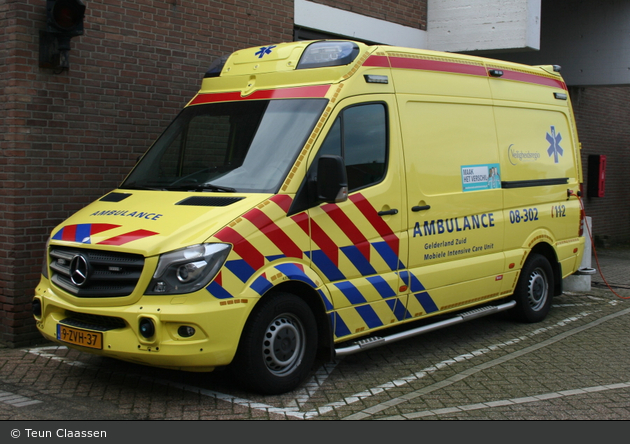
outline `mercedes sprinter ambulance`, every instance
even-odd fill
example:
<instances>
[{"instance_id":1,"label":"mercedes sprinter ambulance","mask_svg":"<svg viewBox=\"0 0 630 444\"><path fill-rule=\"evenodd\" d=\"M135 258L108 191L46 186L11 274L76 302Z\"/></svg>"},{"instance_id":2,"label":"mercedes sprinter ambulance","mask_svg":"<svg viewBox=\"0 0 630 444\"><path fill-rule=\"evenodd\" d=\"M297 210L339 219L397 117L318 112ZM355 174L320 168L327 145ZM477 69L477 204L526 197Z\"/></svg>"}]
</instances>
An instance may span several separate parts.
<instances>
[{"instance_id":1,"label":"mercedes sprinter ambulance","mask_svg":"<svg viewBox=\"0 0 630 444\"><path fill-rule=\"evenodd\" d=\"M152 366L193 371L208 371L228 365L244 386L262 393L282 393L299 387L318 359L329 359L509 308L521 321L536 322L546 318L553 296L562 292L562 279L577 271L584 249L578 195L582 178L578 140L567 88L556 66L529 66L463 55L341 41L311 41L278 44L240 50L210 66L198 93L166 129L118 188L76 213L51 232L42 277L32 302L37 326L47 339L88 352Z\"/></svg>"}]
</instances>

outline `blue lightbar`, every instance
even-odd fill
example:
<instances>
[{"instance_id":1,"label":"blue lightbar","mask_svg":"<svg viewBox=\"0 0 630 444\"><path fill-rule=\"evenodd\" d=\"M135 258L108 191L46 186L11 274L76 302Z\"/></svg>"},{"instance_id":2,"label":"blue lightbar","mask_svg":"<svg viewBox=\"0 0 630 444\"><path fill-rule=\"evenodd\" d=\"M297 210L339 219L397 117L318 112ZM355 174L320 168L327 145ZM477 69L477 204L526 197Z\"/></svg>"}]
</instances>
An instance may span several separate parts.
<instances>
[{"instance_id":1,"label":"blue lightbar","mask_svg":"<svg viewBox=\"0 0 630 444\"><path fill-rule=\"evenodd\" d=\"M358 45L349 41L321 41L310 44L303 53L296 69L306 69L347 65L354 61L360 51Z\"/></svg>"}]
</instances>

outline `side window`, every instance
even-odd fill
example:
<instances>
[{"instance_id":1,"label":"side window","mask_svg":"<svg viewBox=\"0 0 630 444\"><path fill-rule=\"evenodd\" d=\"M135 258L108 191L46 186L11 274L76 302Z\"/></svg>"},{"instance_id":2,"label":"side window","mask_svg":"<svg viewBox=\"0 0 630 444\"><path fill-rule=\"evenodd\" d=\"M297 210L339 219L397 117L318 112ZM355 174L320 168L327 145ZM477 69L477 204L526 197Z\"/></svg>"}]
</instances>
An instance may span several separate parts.
<instances>
[{"instance_id":1,"label":"side window","mask_svg":"<svg viewBox=\"0 0 630 444\"><path fill-rule=\"evenodd\" d=\"M386 174L387 144L387 115L385 105L381 103L371 103L347 108L340 113L320 149L318 156L325 154L341 155L345 161L350 192L380 182Z\"/></svg>"},{"instance_id":2,"label":"side window","mask_svg":"<svg viewBox=\"0 0 630 444\"><path fill-rule=\"evenodd\" d=\"M342 122L341 116L336 119L319 151L318 156L325 155L334 155L343 156L342 147L341 136L342 138L341 129L341 120Z\"/></svg>"}]
</instances>

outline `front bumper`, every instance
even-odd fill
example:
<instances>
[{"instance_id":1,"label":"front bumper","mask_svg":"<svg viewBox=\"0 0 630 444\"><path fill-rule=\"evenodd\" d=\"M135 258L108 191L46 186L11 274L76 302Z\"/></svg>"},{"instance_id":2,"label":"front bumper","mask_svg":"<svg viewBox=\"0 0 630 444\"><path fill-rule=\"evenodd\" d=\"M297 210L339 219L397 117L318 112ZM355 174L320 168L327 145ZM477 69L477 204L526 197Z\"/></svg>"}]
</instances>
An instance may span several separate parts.
<instances>
[{"instance_id":1,"label":"front bumper","mask_svg":"<svg viewBox=\"0 0 630 444\"><path fill-rule=\"evenodd\" d=\"M242 299L217 300L204 289L187 295L169 296L143 296L135 304L120 306L95 306L85 307L72 304L57 295L47 279L43 277L35 292L35 298L41 302L41 316L35 316L39 330L46 339L83 351L146 365L191 371L210 371L217 367L229 364L234 357L242 330L256 300ZM58 335L60 325L91 337L100 337L99 341L76 341L76 337L65 336L65 340ZM154 326L154 332L148 339L140 333L140 322L149 319ZM194 328L194 334L189 337L182 336L179 331L181 326ZM72 342L83 342L82 346Z\"/></svg>"}]
</instances>

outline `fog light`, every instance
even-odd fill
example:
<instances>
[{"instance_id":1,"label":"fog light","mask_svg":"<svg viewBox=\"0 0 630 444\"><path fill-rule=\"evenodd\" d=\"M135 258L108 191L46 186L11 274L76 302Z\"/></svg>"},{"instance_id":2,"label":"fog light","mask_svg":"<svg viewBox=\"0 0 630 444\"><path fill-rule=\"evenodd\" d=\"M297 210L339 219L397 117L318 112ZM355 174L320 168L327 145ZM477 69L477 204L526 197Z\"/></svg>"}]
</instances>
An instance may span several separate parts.
<instances>
[{"instance_id":1,"label":"fog light","mask_svg":"<svg viewBox=\"0 0 630 444\"><path fill-rule=\"evenodd\" d=\"M139 331L141 335L145 338L151 338L155 333L155 328L153 320L149 318L142 318L139 323Z\"/></svg>"},{"instance_id":2,"label":"fog light","mask_svg":"<svg viewBox=\"0 0 630 444\"><path fill-rule=\"evenodd\" d=\"M41 300L39 299L33 299L32 304L32 311L33 315L37 318L40 318L42 315L42 307Z\"/></svg>"},{"instance_id":3,"label":"fog light","mask_svg":"<svg viewBox=\"0 0 630 444\"><path fill-rule=\"evenodd\" d=\"M189 326L181 326L178 328L178 332L179 336L184 337L186 338L191 337L195 334L195 330L193 327Z\"/></svg>"}]
</instances>

